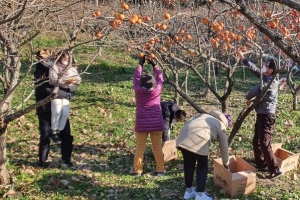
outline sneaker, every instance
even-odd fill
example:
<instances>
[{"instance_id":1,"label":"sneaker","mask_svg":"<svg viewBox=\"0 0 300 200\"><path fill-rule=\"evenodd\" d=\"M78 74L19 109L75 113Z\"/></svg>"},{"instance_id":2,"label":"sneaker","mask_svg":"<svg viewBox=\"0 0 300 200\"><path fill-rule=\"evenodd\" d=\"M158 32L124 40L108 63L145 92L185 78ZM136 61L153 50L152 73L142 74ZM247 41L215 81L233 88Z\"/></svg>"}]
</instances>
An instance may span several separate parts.
<instances>
[{"instance_id":1,"label":"sneaker","mask_svg":"<svg viewBox=\"0 0 300 200\"><path fill-rule=\"evenodd\" d=\"M51 135L51 137L52 141L56 144L61 144L62 141L60 135L58 134L55 134Z\"/></svg>"},{"instance_id":2,"label":"sneaker","mask_svg":"<svg viewBox=\"0 0 300 200\"><path fill-rule=\"evenodd\" d=\"M196 196L196 192L193 188L191 192L185 191L184 196L183 198L187 200L193 198L197 197Z\"/></svg>"},{"instance_id":3,"label":"sneaker","mask_svg":"<svg viewBox=\"0 0 300 200\"><path fill-rule=\"evenodd\" d=\"M141 173L138 173L134 174L134 177L141 177L143 175Z\"/></svg>"},{"instance_id":4,"label":"sneaker","mask_svg":"<svg viewBox=\"0 0 300 200\"><path fill-rule=\"evenodd\" d=\"M279 170L276 172L270 172L268 176L267 177L267 178L272 180L273 179L277 178L285 174L284 173L281 169L277 169Z\"/></svg>"},{"instance_id":5,"label":"sneaker","mask_svg":"<svg viewBox=\"0 0 300 200\"><path fill-rule=\"evenodd\" d=\"M165 172L157 172L156 176L161 177L159 176L163 176L166 172L166 170L163 171Z\"/></svg>"},{"instance_id":6,"label":"sneaker","mask_svg":"<svg viewBox=\"0 0 300 200\"><path fill-rule=\"evenodd\" d=\"M208 193L203 193L201 194L197 193L196 196L195 200L211 200L213 199L206 194Z\"/></svg>"}]
</instances>

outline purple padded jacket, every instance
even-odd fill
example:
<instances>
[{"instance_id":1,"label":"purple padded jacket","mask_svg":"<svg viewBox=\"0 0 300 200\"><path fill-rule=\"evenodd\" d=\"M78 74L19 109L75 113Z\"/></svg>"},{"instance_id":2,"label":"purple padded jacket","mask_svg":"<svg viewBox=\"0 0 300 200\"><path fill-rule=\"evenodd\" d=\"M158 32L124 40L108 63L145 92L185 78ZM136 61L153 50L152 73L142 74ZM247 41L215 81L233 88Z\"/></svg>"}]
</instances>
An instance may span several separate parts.
<instances>
[{"instance_id":1,"label":"purple padded jacket","mask_svg":"<svg viewBox=\"0 0 300 200\"><path fill-rule=\"evenodd\" d=\"M147 90L143 89L140 85L140 81L142 74L142 68L139 64L135 70L133 83L134 85L135 96L136 106L136 111L135 132L139 132L162 131L164 127L162 113L160 103L161 99L160 98L163 82L163 76L158 66L154 66L153 70L156 75L156 87L151 90Z\"/></svg>"}]
</instances>

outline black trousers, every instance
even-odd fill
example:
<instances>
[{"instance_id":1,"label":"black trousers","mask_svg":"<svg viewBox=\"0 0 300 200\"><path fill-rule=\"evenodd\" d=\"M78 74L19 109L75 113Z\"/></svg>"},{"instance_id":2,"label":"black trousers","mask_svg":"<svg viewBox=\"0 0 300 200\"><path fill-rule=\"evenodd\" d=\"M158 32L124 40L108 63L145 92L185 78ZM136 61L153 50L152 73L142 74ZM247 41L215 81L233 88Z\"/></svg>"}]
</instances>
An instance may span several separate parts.
<instances>
[{"instance_id":1,"label":"black trousers","mask_svg":"<svg viewBox=\"0 0 300 200\"><path fill-rule=\"evenodd\" d=\"M278 165L276 158L273 153L271 144L273 136L273 131L276 118L275 114L257 114L257 117L255 127L255 134L253 140L253 145L255 161L258 168L262 168L267 167L270 172L277 172L279 168Z\"/></svg>"},{"instance_id":2,"label":"black trousers","mask_svg":"<svg viewBox=\"0 0 300 200\"><path fill-rule=\"evenodd\" d=\"M39 125L40 136L39 149L39 162L46 162L47 160L50 149L50 145L51 125L51 113L44 113L38 115ZM61 155L62 160L66 162L70 162L71 156L73 149L73 137L71 134L71 132L69 120L67 120L65 127L60 133L61 139L62 140L61 145Z\"/></svg>"},{"instance_id":3,"label":"black trousers","mask_svg":"<svg viewBox=\"0 0 300 200\"><path fill-rule=\"evenodd\" d=\"M197 192L205 192L205 187L207 178L208 170L208 156L202 156L184 149L180 148L181 151L183 156L184 164L184 175L186 188L188 188L192 187L193 179L196 163L197 161L196 176L196 185Z\"/></svg>"}]
</instances>

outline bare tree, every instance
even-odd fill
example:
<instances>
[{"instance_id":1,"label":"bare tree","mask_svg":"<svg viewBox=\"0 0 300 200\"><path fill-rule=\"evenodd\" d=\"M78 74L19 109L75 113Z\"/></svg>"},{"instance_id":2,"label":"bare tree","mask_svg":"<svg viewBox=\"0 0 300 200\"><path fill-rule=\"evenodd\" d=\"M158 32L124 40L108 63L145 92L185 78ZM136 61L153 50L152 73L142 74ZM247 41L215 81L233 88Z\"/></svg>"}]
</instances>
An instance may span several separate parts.
<instances>
[{"instance_id":1,"label":"bare tree","mask_svg":"<svg viewBox=\"0 0 300 200\"><path fill-rule=\"evenodd\" d=\"M22 110L12 107L12 100L14 99L16 90L23 85L33 86L32 80L29 76L35 63L35 53L40 46L34 46L31 41L38 35L43 32L49 31L54 28L57 30L59 29L65 38L66 43L59 48L71 52L71 58L73 49L85 44L98 41L104 38L109 33L109 29L103 28L101 35L87 37L84 41L76 42L78 35L82 32L86 18L92 18L91 11L86 15L84 7L86 7L85 1L71 1L65 2L61 1L57 2L47 1L26 1L19 3L17 1L5 0L0 3L0 15L0 40L1 52L0 50L1 70L0 81L2 85L3 94L0 101L0 184L6 184L10 182L10 177L6 168L6 145L7 125L14 120L32 111L56 97L59 85L58 81L52 94L43 100L31 105L26 105L24 101L26 98L25 96L21 97ZM24 58L30 62L23 62ZM58 77L61 78L63 74L59 74ZM72 14L75 10L77 14ZM66 13L72 13L67 16Z\"/></svg>"}]
</instances>

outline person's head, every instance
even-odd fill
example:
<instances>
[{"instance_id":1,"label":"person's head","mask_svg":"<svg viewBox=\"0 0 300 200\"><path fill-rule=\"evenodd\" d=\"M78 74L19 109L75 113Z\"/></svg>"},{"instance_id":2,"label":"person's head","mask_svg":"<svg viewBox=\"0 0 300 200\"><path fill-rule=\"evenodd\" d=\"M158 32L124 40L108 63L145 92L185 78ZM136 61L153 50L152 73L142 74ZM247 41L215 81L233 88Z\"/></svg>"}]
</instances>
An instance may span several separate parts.
<instances>
[{"instance_id":1,"label":"person's head","mask_svg":"<svg viewBox=\"0 0 300 200\"><path fill-rule=\"evenodd\" d=\"M181 122L185 120L186 116L186 115L185 111L179 109L179 111L178 109L175 113L175 119L177 122Z\"/></svg>"},{"instance_id":2,"label":"person's head","mask_svg":"<svg viewBox=\"0 0 300 200\"><path fill-rule=\"evenodd\" d=\"M39 50L35 55L40 61L40 63L47 67L51 67L53 64L53 60L55 56L54 52L52 50L48 49L41 49L43 50Z\"/></svg>"},{"instance_id":3,"label":"person's head","mask_svg":"<svg viewBox=\"0 0 300 200\"><path fill-rule=\"evenodd\" d=\"M269 59L263 67L262 72L263 70L263 75L268 76L273 74L276 68L276 64L274 60L275 59Z\"/></svg>"},{"instance_id":4,"label":"person's head","mask_svg":"<svg viewBox=\"0 0 300 200\"><path fill-rule=\"evenodd\" d=\"M69 53L66 51L62 51L58 53L57 56L59 57L58 60L61 64L66 65L68 65L69 59Z\"/></svg>"},{"instance_id":5,"label":"person's head","mask_svg":"<svg viewBox=\"0 0 300 200\"><path fill-rule=\"evenodd\" d=\"M150 74L144 74L146 75L142 75L141 80L141 87L148 90L154 89L156 86L156 80L154 76Z\"/></svg>"},{"instance_id":6,"label":"person's head","mask_svg":"<svg viewBox=\"0 0 300 200\"><path fill-rule=\"evenodd\" d=\"M54 52L52 50L48 49L42 49L40 50L35 54L38 59L50 59L54 57Z\"/></svg>"}]
</instances>

